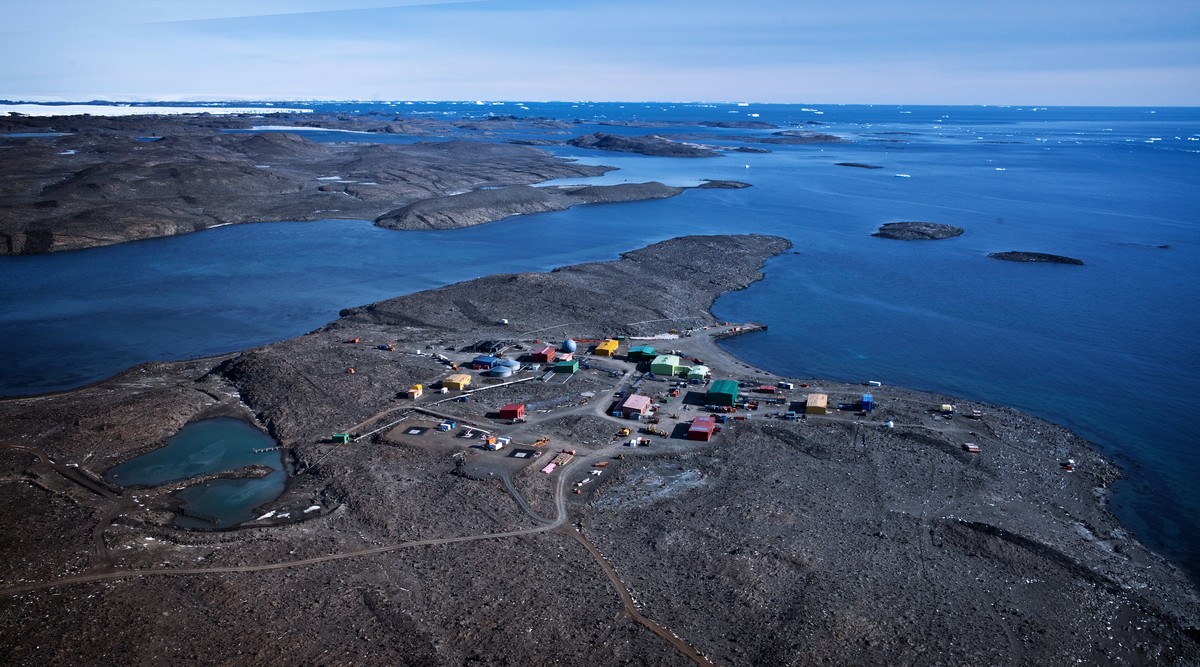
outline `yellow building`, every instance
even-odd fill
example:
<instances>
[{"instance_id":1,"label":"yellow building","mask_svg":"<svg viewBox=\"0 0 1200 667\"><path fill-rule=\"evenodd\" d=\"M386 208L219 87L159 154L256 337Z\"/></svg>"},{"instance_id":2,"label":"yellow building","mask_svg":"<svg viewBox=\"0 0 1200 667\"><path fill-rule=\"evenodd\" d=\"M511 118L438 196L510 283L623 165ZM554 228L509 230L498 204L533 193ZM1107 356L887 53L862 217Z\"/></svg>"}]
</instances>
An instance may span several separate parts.
<instances>
[{"instance_id":1,"label":"yellow building","mask_svg":"<svg viewBox=\"0 0 1200 667\"><path fill-rule=\"evenodd\" d=\"M467 374L454 374L444 379L441 384L445 388L455 390L463 390L467 388L471 381L471 376Z\"/></svg>"},{"instance_id":2,"label":"yellow building","mask_svg":"<svg viewBox=\"0 0 1200 667\"><path fill-rule=\"evenodd\" d=\"M813 393L808 395L805 411L807 414L822 415L827 414L828 410L828 395L824 394Z\"/></svg>"},{"instance_id":3,"label":"yellow building","mask_svg":"<svg viewBox=\"0 0 1200 667\"><path fill-rule=\"evenodd\" d=\"M423 388L422 384L415 384L409 388L407 392L406 392L409 399L414 399L418 398L423 395Z\"/></svg>"},{"instance_id":4,"label":"yellow building","mask_svg":"<svg viewBox=\"0 0 1200 667\"><path fill-rule=\"evenodd\" d=\"M606 339L595 346L594 354L598 356L606 356L610 357L615 355L619 344L617 340L613 339Z\"/></svg>"}]
</instances>

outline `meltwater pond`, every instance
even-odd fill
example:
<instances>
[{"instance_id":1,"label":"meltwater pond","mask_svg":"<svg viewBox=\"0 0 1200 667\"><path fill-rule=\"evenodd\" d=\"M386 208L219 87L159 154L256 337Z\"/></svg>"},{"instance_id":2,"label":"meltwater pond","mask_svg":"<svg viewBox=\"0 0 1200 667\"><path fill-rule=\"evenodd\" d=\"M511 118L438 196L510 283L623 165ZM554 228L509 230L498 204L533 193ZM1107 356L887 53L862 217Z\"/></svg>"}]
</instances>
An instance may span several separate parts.
<instances>
[{"instance_id":1,"label":"meltwater pond","mask_svg":"<svg viewBox=\"0 0 1200 667\"><path fill-rule=\"evenodd\" d=\"M261 478L217 479L185 489L177 495L184 509L195 516L214 517L215 522L182 515L176 520L178 525L195 528L230 527L253 518L255 508L278 497L284 491L287 475L277 444L270 436L239 420L227 417L218 417L188 424L169 439L163 447L114 467L105 474L107 480L125 487L136 486L154 487L170 482L228 471L252 465L266 466L273 471Z\"/></svg>"}]
</instances>

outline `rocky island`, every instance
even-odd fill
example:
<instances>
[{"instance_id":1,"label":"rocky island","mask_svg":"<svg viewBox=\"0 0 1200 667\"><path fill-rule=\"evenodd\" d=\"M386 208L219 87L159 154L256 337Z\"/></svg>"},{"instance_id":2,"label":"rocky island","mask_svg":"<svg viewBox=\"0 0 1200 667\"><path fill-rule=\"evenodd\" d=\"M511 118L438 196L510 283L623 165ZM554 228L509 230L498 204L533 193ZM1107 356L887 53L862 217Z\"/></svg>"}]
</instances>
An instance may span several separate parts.
<instances>
[{"instance_id":1,"label":"rocky island","mask_svg":"<svg viewBox=\"0 0 1200 667\"><path fill-rule=\"evenodd\" d=\"M963 228L946 224L927 222L896 222L883 225L871 236L901 240L938 240L956 237L964 233Z\"/></svg>"},{"instance_id":2,"label":"rocky island","mask_svg":"<svg viewBox=\"0 0 1200 667\"><path fill-rule=\"evenodd\" d=\"M751 285L767 258L789 249L787 240L761 235L677 238L604 261L539 273L497 275L343 311L341 319L299 338L213 359L143 365L97 385L53 396L0 400L0 467L8 499L0 564L0 655L6 664L191 662L433 664L540 664L564 655L585 664L1066 663L1196 664L1200 599L1184 575L1130 537L1106 509L1107 489L1120 473L1085 441L1057 426L1003 407L891 387L778 377L728 356L716 341L762 325L716 322L708 309L719 294ZM175 528L176 502L167 494L106 487L103 471L158 446L184 425L216 415L238 416L272 434L296 470L283 495L261 507L262 518L222 532ZM710 383L647 373L653 363L707 370ZM506 378L481 368L480 349L520 365ZM641 421L623 417L628 395L646 396L654 407ZM716 380L732 380L734 406L712 412ZM661 346L670 359L645 358L646 346ZM637 300L611 297L635 289Z\"/></svg>"},{"instance_id":3,"label":"rocky island","mask_svg":"<svg viewBox=\"0 0 1200 667\"><path fill-rule=\"evenodd\" d=\"M600 133L594 133L572 139L566 143L576 147L608 151L636 153L646 155L665 157L716 157L721 154L713 148L674 140L656 135L636 136L629 136Z\"/></svg>"},{"instance_id":4,"label":"rocky island","mask_svg":"<svg viewBox=\"0 0 1200 667\"><path fill-rule=\"evenodd\" d=\"M1018 262L1047 263L1052 263L1074 265L1084 265L1083 261L1079 259L1060 255L1046 253L1022 251L1009 251L1003 252L990 253L988 257L1002 260Z\"/></svg>"}]
</instances>

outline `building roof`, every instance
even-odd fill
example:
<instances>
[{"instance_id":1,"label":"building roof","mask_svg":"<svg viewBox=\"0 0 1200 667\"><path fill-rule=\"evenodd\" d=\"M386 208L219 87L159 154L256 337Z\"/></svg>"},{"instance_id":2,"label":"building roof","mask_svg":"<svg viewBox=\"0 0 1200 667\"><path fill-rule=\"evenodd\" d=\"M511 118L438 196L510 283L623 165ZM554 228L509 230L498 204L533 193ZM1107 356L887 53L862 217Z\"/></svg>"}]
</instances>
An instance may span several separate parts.
<instances>
[{"instance_id":1,"label":"building roof","mask_svg":"<svg viewBox=\"0 0 1200 667\"><path fill-rule=\"evenodd\" d=\"M713 382L708 391L708 393L726 394L736 396L738 392L738 383L732 380L719 380L714 382Z\"/></svg>"},{"instance_id":2,"label":"building roof","mask_svg":"<svg viewBox=\"0 0 1200 667\"><path fill-rule=\"evenodd\" d=\"M813 393L808 395L807 402L807 406L827 406L828 402L828 394Z\"/></svg>"},{"instance_id":3,"label":"building roof","mask_svg":"<svg viewBox=\"0 0 1200 667\"><path fill-rule=\"evenodd\" d=\"M634 394L627 398L622 404L621 408L625 410L645 412L651 403L651 397L639 394Z\"/></svg>"},{"instance_id":4,"label":"building roof","mask_svg":"<svg viewBox=\"0 0 1200 667\"><path fill-rule=\"evenodd\" d=\"M606 339L600 343L596 347L597 349L610 350L616 350L620 344L614 339Z\"/></svg>"},{"instance_id":5,"label":"building roof","mask_svg":"<svg viewBox=\"0 0 1200 667\"><path fill-rule=\"evenodd\" d=\"M706 431L711 432L715 427L716 423L716 419L710 416L708 417L701 416L694 419L689 427L689 431Z\"/></svg>"},{"instance_id":6,"label":"building roof","mask_svg":"<svg viewBox=\"0 0 1200 667\"><path fill-rule=\"evenodd\" d=\"M447 377L445 381L453 383L469 383L471 380L471 376L467 374L454 374Z\"/></svg>"},{"instance_id":7,"label":"building roof","mask_svg":"<svg viewBox=\"0 0 1200 667\"><path fill-rule=\"evenodd\" d=\"M503 406L500 410L501 413L510 412L523 412L525 408L525 404L510 404Z\"/></svg>"},{"instance_id":8,"label":"building roof","mask_svg":"<svg viewBox=\"0 0 1200 667\"><path fill-rule=\"evenodd\" d=\"M680 366L682 363L680 357L676 355L662 354L656 356L651 365L664 364L668 364L674 366Z\"/></svg>"}]
</instances>

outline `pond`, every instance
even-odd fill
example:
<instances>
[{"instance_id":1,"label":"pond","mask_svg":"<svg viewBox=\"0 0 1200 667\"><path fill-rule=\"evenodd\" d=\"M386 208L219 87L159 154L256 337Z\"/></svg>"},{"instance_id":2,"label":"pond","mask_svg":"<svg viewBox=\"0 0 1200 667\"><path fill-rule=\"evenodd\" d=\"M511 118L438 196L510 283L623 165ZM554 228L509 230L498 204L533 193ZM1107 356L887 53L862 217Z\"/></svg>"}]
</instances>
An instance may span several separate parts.
<instances>
[{"instance_id":1,"label":"pond","mask_svg":"<svg viewBox=\"0 0 1200 667\"><path fill-rule=\"evenodd\" d=\"M172 482L229 471L252 465L266 466L272 471L262 478L216 479L186 489L177 494L184 511L175 522L182 527L205 529L228 528L253 518L257 507L278 497L286 487L287 473L276 442L267 434L242 421L227 417L218 417L188 424L168 440L163 447L113 467L105 474L106 480L125 487L155 487Z\"/></svg>"}]
</instances>

